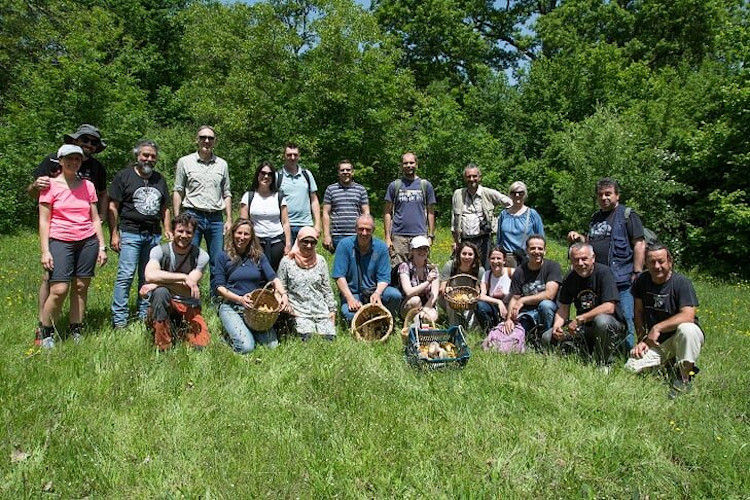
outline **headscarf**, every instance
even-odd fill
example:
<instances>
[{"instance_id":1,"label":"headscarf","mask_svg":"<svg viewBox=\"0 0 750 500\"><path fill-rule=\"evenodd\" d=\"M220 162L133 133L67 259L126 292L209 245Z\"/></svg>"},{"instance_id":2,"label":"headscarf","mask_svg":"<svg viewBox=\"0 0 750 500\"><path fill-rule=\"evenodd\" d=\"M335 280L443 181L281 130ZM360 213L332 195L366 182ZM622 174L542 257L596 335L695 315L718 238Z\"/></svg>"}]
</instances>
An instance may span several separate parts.
<instances>
[{"instance_id":1,"label":"headscarf","mask_svg":"<svg viewBox=\"0 0 750 500\"><path fill-rule=\"evenodd\" d=\"M318 232L313 227L305 226L298 233L297 238L293 246L288 255L289 258L293 258L298 266L303 269L309 269L314 267L317 263L318 256L314 246L312 249L312 254L307 257L303 256L299 245L300 241L308 237L312 237L318 240Z\"/></svg>"}]
</instances>

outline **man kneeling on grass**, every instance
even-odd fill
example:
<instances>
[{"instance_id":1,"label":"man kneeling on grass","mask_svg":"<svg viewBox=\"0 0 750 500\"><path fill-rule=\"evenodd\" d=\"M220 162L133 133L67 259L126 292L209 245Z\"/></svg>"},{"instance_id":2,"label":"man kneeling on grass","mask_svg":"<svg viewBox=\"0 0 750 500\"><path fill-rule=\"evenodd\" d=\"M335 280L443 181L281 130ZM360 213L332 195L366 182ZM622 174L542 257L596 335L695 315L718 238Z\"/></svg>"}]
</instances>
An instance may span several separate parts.
<instances>
[{"instance_id":1,"label":"man kneeling on grass","mask_svg":"<svg viewBox=\"0 0 750 500\"><path fill-rule=\"evenodd\" d=\"M673 398L691 389L691 381L698 369L694 366L704 342L704 336L695 313L698 302L692 282L686 277L672 271L673 264L671 252L662 244L655 244L648 247L646 254L647 271L639 275L632 287L634 299L634 320L637 334L643 337L631 351L625 368L638 373L649 368L660 366L676 358L679 373L673 382L669 397Z\"/></svg>"},{"instance_id":2,"label":"man kneeling on grass","mask_svg":"<svg viewBox=\"0 0 750 500\"><path fill-rule=\"evenodd\" d=\"M195 348L202 348L208 345L210 338L205 321L201 315L199 282L203 275L203 270L209 262L209 256L205 251L192 244L197 221L190 215L184 212L172 220L174 240L155 247L150 251L150 259L145 269L145 278L147 282L140 290L141 297L150 294L150 304L148 320L154 332L154 343L162 351L172 347L172 325L176 326L175 332L181 331L186 326L184 334L187 341Z\"/></svg>"}]
</instances>

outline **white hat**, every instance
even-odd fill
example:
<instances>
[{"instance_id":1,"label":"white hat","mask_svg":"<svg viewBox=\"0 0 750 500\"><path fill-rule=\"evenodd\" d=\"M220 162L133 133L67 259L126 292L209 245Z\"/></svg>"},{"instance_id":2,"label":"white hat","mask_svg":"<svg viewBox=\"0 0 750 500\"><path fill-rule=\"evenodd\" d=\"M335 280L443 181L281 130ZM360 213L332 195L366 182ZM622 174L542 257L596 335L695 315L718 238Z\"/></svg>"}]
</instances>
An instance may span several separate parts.
<instances>
[{"instance_id":1,"label":"white hat","mask_svg":"<svg viewBox=\"0 0 750 500\"><path fill-rule=\"evenodd\" d=\"M70 144L65 144L59 148L57 154L57 159L73 154L78 154L82 156L84 155L83 150L79 146Z\"/></svg>"},{"instance_id":2,"label":"white hat","mask_svg":"<svg viewBox=\"0 0 750 500\"><path fill-rule=\"evenodd\" d=\"M410 249L415 249L425 247L431 247L430 241L427 237L423 236L416 236L411 240L410 245Z\"/></svg>"}]
</instances>

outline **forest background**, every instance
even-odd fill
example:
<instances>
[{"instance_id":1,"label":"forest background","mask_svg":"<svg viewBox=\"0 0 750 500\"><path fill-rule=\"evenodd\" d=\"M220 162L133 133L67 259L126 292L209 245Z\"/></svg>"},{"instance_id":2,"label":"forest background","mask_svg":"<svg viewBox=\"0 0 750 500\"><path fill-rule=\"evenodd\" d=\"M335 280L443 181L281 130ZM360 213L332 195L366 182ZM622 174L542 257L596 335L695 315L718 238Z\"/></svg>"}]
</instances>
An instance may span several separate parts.
<instances>
[{"instance_id":1,"label":"forest background","mask_svg":"<svg viewBox=\"0 0 750 500\"><path fill-rule=\"evenodd\" d=\"M562 237L568 228L583 229L595 208L593 186L597 178L608 174L623 183L622 200L642 214L643 221L674 249L682 265L746 277L750 274L750 211L747 168L750 161L749 7L743 0L505 0L376 0L366 7L351 0L273 0L252 4L179 0L0 0L0 132L6 141L0 151L0 233L35 224L35 209L24 189L36 164L83 121L99 126L109 147L99 156L111 176L131 160L130 150L137 139L152 138L162 146L158 168L172 181L176 159L192 150L196 125L215 124L218 136L217 153L228 160L236 198L248 187L254 167L265 158L280 166L282 145L290 139L301 145L304 166L315 172L320 187L334 181L336 160L351 158L377 212L387 183L398 174L400 153L413 149L420 156L420 175L435 183L441 218L449 217L450 193L461 184L461 169L471 161L483 167L484 184L506 190L511 181L524 180L530 188L529 204L539 210L552 237Z\"/></svg>"}]
</instances>

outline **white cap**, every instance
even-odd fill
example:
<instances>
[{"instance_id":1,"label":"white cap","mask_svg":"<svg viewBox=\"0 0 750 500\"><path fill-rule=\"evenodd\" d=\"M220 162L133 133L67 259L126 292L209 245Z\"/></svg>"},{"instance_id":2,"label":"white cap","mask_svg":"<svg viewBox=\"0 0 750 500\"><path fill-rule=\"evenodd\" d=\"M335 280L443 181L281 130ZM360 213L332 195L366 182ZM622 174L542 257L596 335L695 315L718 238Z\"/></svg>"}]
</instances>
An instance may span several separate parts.
<instances>
[{"instance_id":1,"label":"white cap","mask_svg":"<svg viewBox=\"0 0 750 500\"><path fill-rule=\"evenodd\" d=\"M59 148L57 154L57 159L73 154L78 154L82 156L84 155L83 150L79 146L70 144L65 144Z\"/></svg>"},{"instance_id":2,"label":"white cap","mask_svg":"<svg viewBox=\"0 0 750 500\"><path fill-rule=\"evenodd\" d=\"M427 237L423 236L416 236L411 240L410 245L410 249L415 249L425 247L430 247L430 241Z\"/></svg>"}]
</instances>

